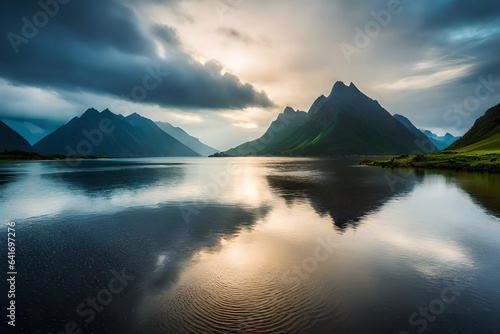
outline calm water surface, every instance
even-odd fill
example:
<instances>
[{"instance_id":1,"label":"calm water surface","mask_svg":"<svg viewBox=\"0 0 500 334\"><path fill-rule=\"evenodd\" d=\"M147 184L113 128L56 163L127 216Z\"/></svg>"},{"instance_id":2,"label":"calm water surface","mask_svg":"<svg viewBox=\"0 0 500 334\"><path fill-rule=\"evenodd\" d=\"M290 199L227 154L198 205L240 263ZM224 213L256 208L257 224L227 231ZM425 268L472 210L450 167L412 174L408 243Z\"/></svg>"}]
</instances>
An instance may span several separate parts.
<instances>
[{"instance_id":1,"label":"calm water surface","mask_svg":"<svg viewBox=\"0 0 500 334\"><path fill-rule=\"evenodd\" d=\"M500 333L500 175L403 171L397 172L382 169L356 166L357 160L271 158L191 159L158 158L154 159L104 160L72 162L70 166L53 162L5 162L0 164L1 245L6 245L6 222L16 221L17 269L17 333L158 333ZM7 287L2 279L2 295ZM2 249L2 264L7 262Z\"/></svg>"}]
</instances>

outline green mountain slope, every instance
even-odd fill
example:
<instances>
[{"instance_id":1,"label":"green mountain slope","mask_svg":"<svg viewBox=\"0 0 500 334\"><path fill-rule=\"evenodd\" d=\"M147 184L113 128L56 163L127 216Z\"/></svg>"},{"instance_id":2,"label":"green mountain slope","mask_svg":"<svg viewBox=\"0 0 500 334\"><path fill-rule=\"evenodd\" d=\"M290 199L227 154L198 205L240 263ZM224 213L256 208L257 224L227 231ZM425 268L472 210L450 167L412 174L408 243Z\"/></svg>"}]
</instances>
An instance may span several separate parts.
<instances>
[{"instance_id":1,"label":"green mountain slope","mask_svg":"<svg viewBox=\"0 0 500 334\"><path fill-rule=\"evenodd\" d=\"M282 114L280 114L276 120L272 122L265 134L258 139L241 145L225 152L230 155L242 156L253 155L280 155L288 149L290 145L288 138L292 137L294 133L298 133L299 129L307 119L308 114L302 111L296 111L290 107L287 107Z\"/></svg>"},{"instance_id":2,"label":"green mountain slope","mask_svg":"<svg viewBox=\"0 0 500 334\"><path fill-rule=\"evenodd\" d=\"M473 152L482 153L480 152L489 153L487 152L494 153L500 153L500 132L488 138L467 146L457 149L457 151L462 152Z\"/></svg>"},{"instance_id":3,"label":"green mountain slope","mask_svg":"<svg viewBox=\"0 0 500 334\"><path fill-rule=\"evenodd\" d=\"M460 139L450 146L447 150L464 151L500 151L500 103L486 111L485 115L476 120L472 128Z\"/></svg>"},{"instance_id":4,"label":"green mountain slope","mask_svg":"<svg viewBox=\"0 0 500 334\"><path fill-rule=\"evenodd\" d=\"M295 111L288 106L262 137L256 140L239 146L226 152L231 155L298 155L305 156L367 154L392 154L432 152L436 151L435 145L423 135L413 133L391 115L375 101L360 92L354 84L347 86L337 81L328 97L322 96L316 100L307 113Z\"/></svg>"}]
</instances>

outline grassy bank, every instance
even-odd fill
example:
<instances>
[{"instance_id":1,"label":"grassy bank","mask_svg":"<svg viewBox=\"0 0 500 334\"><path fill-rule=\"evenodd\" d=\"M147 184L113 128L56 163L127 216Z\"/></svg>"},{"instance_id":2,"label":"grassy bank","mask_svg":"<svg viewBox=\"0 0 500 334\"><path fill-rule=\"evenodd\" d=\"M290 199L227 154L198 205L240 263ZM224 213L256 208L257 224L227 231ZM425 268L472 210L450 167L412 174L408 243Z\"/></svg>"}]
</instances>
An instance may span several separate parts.
<instances>
[{"instance_id":1,"label":"grassy bank","mask_svg":"<svg viewBox=\"0 0 500 334\"><path fill-rule=\"evenodd\" d=\"M443 152L431 154L402 155L385 160L363 161L361 165L376 166L387 168L410 168L433 169L442 169L468 171L491 172L500 172L500 151L479 151L469 152L443 151Z\"/></svg>"}]
</instances>

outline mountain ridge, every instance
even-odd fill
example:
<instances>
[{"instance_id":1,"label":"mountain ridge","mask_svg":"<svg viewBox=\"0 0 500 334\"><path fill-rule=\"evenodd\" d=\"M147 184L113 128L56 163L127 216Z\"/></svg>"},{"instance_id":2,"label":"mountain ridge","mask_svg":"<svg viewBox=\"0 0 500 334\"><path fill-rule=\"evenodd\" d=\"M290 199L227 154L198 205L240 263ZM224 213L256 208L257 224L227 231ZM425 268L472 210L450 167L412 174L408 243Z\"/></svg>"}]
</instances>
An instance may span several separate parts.
<instances>
[{"instance_id":1,"label":"mountain ridge","mask_svg":"<svg viewBox=\"0 0 500 334\"><path fill-rule=\"evenodd\" d=\"M359 90L352 82L348 87L342 81L336 81L328 97L321 96L316 99L307 113L296 111L289 107L284 110L271 125L264 135L258 139L238 146L225 152L231 155L286 155L310 156L333 155L362 155L395 154L415 152L433 152L437 150L434 144L422 134L415 135L396 119L375 100L370 98ZM294 116L287 120L285 115ZM282 126L276 129L277 122Z\"/></svg>"},{"instance_id":2,"label":"mountain ridge","mask_svg":"<svg viewBox=\"0 0 500 334\"><path fill-rule=\"evenodd\" d=\"M456 141L462 137L456 137L449 133L447 133L443 136L439 136L431 131L429 130L420 129L420 131L430 139L436 146L440 150L444 150L447 148Z\"/></svg>"},{"instance_id":3,"label":"mountain ridge","mask_svg":"<svg viewBox=\"0 0 500 334\"><path fill-rule=\"evenodd\" d=\"M125 117L121 114L117 115L106 109L100 112L93 108L88 108L81 116L72 118L70 121L42 139L33 146L34 151L43 155L59 154L63 155L86 156L92 155L97 156L124 157L174 156L197 156L199 155L160 129L153 121L136 114Z\"/></svg>"},{"instance_id":4,"label":"mountain ridge","mask_svg":"<svg viewBox=\"0 0 500 334\"><path fill-rule=\"evenodd\" d=\"M167 122L154 122L159 128L179 141L194 151L202 156L208 156L220 151L205 144L195 137L188 134L186 131L179 127L176 127L171 124Z\"/></svg>"}]
</instances>

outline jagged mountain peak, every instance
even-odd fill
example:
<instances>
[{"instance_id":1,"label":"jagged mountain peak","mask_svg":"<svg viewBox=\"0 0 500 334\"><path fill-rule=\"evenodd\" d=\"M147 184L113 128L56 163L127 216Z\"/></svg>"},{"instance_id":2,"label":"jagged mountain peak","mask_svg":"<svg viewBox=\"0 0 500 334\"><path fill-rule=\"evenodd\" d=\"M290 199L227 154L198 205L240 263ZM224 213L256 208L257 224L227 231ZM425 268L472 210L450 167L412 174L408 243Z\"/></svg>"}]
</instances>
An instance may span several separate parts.
<instances>
[{"instance_id":1,"label":"jagged mountain peak","mask_svg":"<svg viewBox=\"0 0 500 334\"><path fill-rule=\"evenodd\" d=\"M33 147L37 153L44 155L54 154L65 155L77 155L86 156L90 155L114 157L138 157L161 156L198 156L198 154L176 139L163 131L152 121L137 114L126 117L122 115L116 115L107 109L100 113L94 108L90 108L81 117L76 117L39 141ZM106 131L102 129L102 121L104 117L108 118L112 125ZM85 146L81 146L83 142L89 143Z\"/></svg>"},{"instance_id":2,"label":"jagged mountain peak","mask_svg":"<svg viewBox=\"0 0 500 334\"><path fill-rule=\"evenodd\" d=\"M372 101L378 104L378 102L372 99L359 90L354 83L350 83L349 87L341 81L337 81L334 85L328 98L330 100L339 100L337 99L346 100Z\"/></svg>"},{"instance_id":3,"label":"jagged mountain peak","mask_svg":"<svg viewBox=\"0 0 500 334\"><path fill-rule=\"evenodd\" d=\"M430 143L431 150L435 150L435 146L420 132L414 127L410 130L393 117L380 104L363 93L352 82L348 86L341 81L336 81L328 97L321 96L317 98L307 113L298 111L293 114L293 109L289 107L271 124L268 130L261 138L241 145L226 152L235 155L316 155L371 154L398 154L421 150L419 143L426 141Z\"/></svg>"},{"instance_id":4,"label":"jagged mountain peak","mask_svg":"<svg viewBox=\"0 0 500 334\"><path fill-rule=\"evenodd\" d=\"M342 81L336 81L332 88L332 92L334 92L334 91L348 88L348 86Z\"/></svg>"},{"instance_id":5,"label":"jagged mountain peak","mask_svg":"<svg viewBox=\"0 0 500 334\"><path fill-rule=\"evenodd\" d=\"M359 93L359 89L351 82L348 87L343 81L337 81L333 86L331 91L332 93L340 91L358 91Z\"/></svg>"},{"instance_id":6,"label":"jagged mountain peak","mask_svg":"<svg viewBox=\"0 0 500 334\"><path fill-rule=\"evenodd\" d=\"M133 119L145 118L139 114L135 112L126 117L126 118Z\"/></svg>"},{"instance_id":7,"label":"jagged mountain peak","mask_svg":"<svg viewBox=\"0 0 500 334\"><path fill-rule=\"evenodd\" d=\"M81 118L92 116L95 116L99 114L99 111L94 108L90 108L86 110L81 116Z\"/></svg>"}]
</instances>

